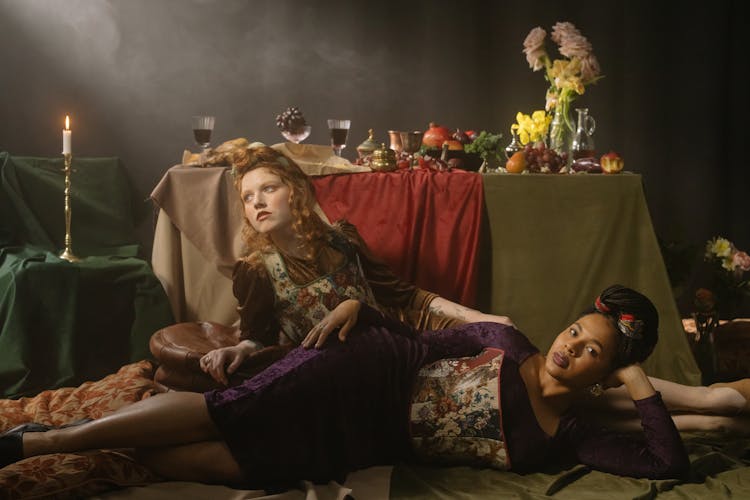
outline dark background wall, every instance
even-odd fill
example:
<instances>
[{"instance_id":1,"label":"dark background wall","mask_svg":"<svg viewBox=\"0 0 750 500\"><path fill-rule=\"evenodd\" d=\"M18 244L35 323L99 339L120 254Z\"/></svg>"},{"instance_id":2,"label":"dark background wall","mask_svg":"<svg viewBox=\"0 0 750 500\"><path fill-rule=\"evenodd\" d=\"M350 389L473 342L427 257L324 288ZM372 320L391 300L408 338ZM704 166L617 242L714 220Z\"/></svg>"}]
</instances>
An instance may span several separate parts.
<instances>
[{"instance_id":1,"label":"dark background wall","mask_svg":"<svg viewBox=\"0 0 750 500\"><path fill-rule=\"evenodd\" d=\"M613 149L625 156L626 168L641 173L657 234L675 251L666 255L670 269L679 275L681 250L690 249L687 266L694 277L699 247L711 236L722 234L744 249L750 248L747 194L750 184L745 121L748 115L747 82L743 78L747 44L742 34L749 21L744 1L719 0L688 8L684 2L604 0L499 2L471 1L384 0L373 2L336 0L302 1L280 0L0 0L0 149L16 155L59 155L63 116L72 115L76 156L119 156L127 167L143 210L141 234L146 254L151 244L150 191L169 167L179 162L183 149L196 149L191 137L190 116L203 113L216 115L215 143L240 136L273 144L282 140L274 123L275 115L291 104L300 107L314 128L308 142L327 143L326 117L352 118L348 156L353 159L355 147L374 127L378 141L387 141L387 129L424 129L430 121L461 128L507 132L517 112L543 108L546 85L541 73L531 72L521 51L523 39L534 25L550 30L555 21L572 21L592 43L606 77L573 104L588 107L597 120L596 143L600 153Z\"/></svg>"}]
</instances>

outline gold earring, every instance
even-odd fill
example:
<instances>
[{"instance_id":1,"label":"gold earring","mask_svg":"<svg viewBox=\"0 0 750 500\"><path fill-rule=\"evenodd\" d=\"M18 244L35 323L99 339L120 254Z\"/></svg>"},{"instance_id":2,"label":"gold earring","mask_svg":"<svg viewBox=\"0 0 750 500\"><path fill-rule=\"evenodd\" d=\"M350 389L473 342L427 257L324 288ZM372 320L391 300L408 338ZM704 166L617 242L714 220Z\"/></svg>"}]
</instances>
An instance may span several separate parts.
<instances>
[{"instance_id":1,"label":"gold earring","mask_svg":"<svg viewBox=\"0 0 750 500\"><path fill-rule=\"evenodd\" d=\"M604 389L601 383L596 383L589 388L589 391L592 396L597 397L601 396L604 392Z\"/></svg>"}]
</instances>

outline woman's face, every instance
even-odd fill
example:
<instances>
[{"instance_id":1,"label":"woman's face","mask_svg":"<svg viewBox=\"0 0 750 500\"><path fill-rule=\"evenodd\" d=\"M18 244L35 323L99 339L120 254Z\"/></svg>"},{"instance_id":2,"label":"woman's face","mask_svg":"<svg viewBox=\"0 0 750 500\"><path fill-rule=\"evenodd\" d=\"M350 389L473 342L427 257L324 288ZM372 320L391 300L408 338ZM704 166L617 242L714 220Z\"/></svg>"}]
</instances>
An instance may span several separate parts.
<instances>
[{"instance_id":1,"label":"woman's face","mask_svg":"<svg viewBox=\"0 0 750 500\"><path fill-rule=\"evenodd\" d=\"M612 370L616 354L617 338L618 334L609 319L600 314L588 314L580 318L557 336L549 350L545 363L545 368L550 375L564 385L573 388L583 388L602 381Z\"/></svg>"},{"instance_id":2,"label":"woman's face","mask_svg":"<svg viewBox=\"0 0 750 500\"><path fill-rule=\"evenodd\" d=\"M271 235L290 230L293 219L290 204L290 188L282 182L280 177L267 168L263 167L252 170L244 175L241 181L240 196L243 204L245 216L250 224L258 233Z\"/></svg>"}]
</instances>

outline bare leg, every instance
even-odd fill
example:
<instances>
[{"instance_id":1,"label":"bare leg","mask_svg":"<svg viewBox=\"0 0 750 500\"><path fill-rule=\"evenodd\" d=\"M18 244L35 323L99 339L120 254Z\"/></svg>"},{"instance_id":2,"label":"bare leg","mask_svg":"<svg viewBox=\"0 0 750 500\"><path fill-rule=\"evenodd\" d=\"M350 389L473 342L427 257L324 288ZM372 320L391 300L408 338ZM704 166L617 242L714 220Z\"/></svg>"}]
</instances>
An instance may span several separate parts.
<instances>
[{"instance_id":1,"label":"bare leg","mask_svg":"<svg viewBox=\"0 0 750 500\"><path fill-rule=\"evenodd\" d=\"M160 476L173 480L194 481L208 483L220 483L225 484L240 483L243 473L224 442L218 441L207 441L166 448L152 449L138 449L138 460Z\"/></svg>"},{"instance_id":2,"label":"bare leg","mask_svg":"<svg viewBox=\"0 0 750 500\"><path fill-rule=\"evenodd\" d=\"M655 389L661 393L663 401L669 410L696 413L731 416L737 415L747 407L748 401L741 392L734 388L721 384L715 384L709 387L701 386L688 386L657 378L649 377ZM624 386L606 390L600 398L590 398L583 403L588 406L602 411L635 412L637 411ZM750 380L748 380L747 392L750 396Z\"/></svg>"},{"instance_id":3,"label":"bare leg","mask_svg":"<svg viewBox=\"0 0 750 500\"><path fill-rule=\"evenodd\" d=\"M716 383L708 386L713 389L726 388L730 388L735 390L741 394L747 402L743 408L743 413L750 413L750 379L746 378L737 381L722 383Z\"/></svg>"},{"instance_id":4,"label":"bare leg","mask_svg":"<svg viewBox=\"0 0 750 500\"><path fill-rule=\"evenodd\" d=\"M679 414L671 416L679 432L692 432L696 431L718 433L724 435L750 435L750 418L742 416L731 417L727 416L692 414ZM612 430L623 432L642 432L641 419L614 413L604 413L595 417L597 422Z\"/></svg>"},{"instance_id":5,"label":"bare leg","mask_svg":"<svg viewBox=\"0 0 750 500\"><path fill-rule=\"evenodd\" d=\"M122 408L111 415L80 426L39 433L24 433L23 438L24 457L59 452L69 452L101 448L165 447L219 439L218 432L209 416L203 395L198 393L184 392L171 392L155 396Z\"/></svg>"}]
</instances>

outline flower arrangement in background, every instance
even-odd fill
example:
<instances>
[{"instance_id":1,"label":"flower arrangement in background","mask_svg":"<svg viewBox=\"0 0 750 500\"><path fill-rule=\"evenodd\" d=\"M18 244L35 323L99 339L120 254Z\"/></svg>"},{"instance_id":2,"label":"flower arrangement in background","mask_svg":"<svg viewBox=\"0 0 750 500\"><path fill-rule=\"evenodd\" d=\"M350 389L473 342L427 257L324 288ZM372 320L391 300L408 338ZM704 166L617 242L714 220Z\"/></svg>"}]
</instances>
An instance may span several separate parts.
<instances>
[{"instance_id":1,"label":"flower arrangement in background","mask_svg":"<svg viewBox=\"0 0 750 500\"><path fill-rule=\"evenodd\" d=\"M712 265L716 282L714 286L719 304L724 303L730 314L745 294L750 294L750 281L748 274L750 270L750 256L744 251L737 249L733 243L724 237L715 237L707 242L704 256L704 260Z\"/></svg>"},{"instance_id":2,"label":"flower arrangement in background","mask_svg":"<svg viewBox=\"0 0 750 500\"><path fill-rule=\"evenodd\" d=\"M517 134L519 142L523 145L544 141L546 137L550 123L552 119L544 110L538 110L529 115L518 112L516 116L517 123L511 125L511 132Z\"/></svg>"},{"instance_id":3,"label":"flower arrangement in background","mask_svg":"<svg viewBox=\"0 0 750 500\"><path fill-rule=\"evenodd\" d=\"M545 70L545 77L550 85L546 93L545 109L559 115L570 133L574 131L570 118L570 103L577 97L585 92L586 86L602 78L599 64L590 43L571 22L557 22L552 29L551 38L558 46L558 51L562 58L552 59L546 49L546 39L547 33L542 27L535 27L529 33L523 43L527 61L533 71ZM562 142L562 137L550 137L550 146L554 148L556 140ZM556 131L554 123L552 133L564 134L564 130Z\"/></svg>"}]
</instances>

